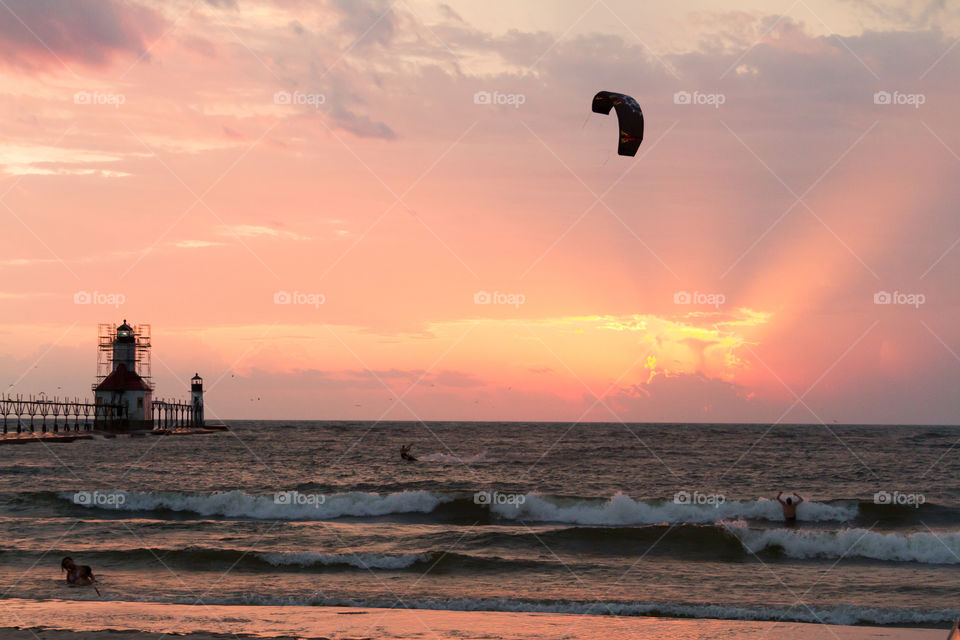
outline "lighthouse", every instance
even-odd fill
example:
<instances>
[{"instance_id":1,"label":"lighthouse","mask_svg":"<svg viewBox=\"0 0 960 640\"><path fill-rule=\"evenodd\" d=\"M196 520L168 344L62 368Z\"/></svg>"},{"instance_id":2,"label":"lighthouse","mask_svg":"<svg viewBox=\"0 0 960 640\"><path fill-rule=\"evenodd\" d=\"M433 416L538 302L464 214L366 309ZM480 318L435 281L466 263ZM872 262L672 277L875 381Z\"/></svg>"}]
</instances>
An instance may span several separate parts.
<instances>
[{"instance_id":1,"label":"lighthouse","mask_svg":"<svg viewBox=\"0 0 960 640\"><path fill-rule=\"evenodd\" d=\"M204 427L203 396L203 390L202 379L197 372L191 380L191 398L193 409L193 418L194 426L199 427Z\"/></svg>"},{"instance_id":2,"label":"lighthouse","mask_svg":"<svg viewBox=\"0 0 960 640\"><path fill-rule=\"evenodd\" d=\"M95 403L99 405L121 405L125 407L126 415L126 427L130 429L150 428L152 424L152 400L153 384L138 371L138 364L149 361L149 334L139 330L129 324L125 321L113 331L101 332L100 351L108 358L103 362L98 364L98 370L102 364L109 368L109 374L103 377L94 385Z\"/></svg>"}]
</instances>

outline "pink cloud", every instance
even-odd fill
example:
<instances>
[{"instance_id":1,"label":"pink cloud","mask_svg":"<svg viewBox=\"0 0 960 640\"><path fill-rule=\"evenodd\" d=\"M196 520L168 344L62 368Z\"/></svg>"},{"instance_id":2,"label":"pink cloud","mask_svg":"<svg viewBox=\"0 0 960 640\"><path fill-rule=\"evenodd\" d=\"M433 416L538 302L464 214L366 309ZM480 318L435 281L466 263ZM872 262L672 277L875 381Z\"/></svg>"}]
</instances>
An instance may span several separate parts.
<instances>
[{"instance_id":1,"label":"pink cloud","mask_svg":"<svg viewBox=\"0 0 960 640\"><path fill-rule=\"evenodd\" d=\"M12 67L30 70L51 70L75 63L88 67L103 68L119 57L129 57L133 59L146 54L149 41L160 33L166 21L158 12L141 5L135 5L117 0L73 0L67 3L54 0L7 0L0 9L0 13L5 14L0 22L0 62Z\"/></svg>"}]
</instances>

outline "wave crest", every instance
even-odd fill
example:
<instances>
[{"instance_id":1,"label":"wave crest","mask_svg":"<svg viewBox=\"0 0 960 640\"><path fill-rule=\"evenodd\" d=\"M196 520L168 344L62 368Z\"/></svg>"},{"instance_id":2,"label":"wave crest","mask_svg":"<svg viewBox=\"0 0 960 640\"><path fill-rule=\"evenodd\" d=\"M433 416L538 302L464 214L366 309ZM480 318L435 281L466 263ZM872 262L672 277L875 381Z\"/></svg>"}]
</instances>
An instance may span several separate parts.
<instances>
[{"instance_id":1,"label":"wave crest","mask_svg":"<svg viewBox=\"0 0 960 640\"><path fill-rule=\"evenodd\" d=\"M755 553L766 550L779 549L788 557L800 559L858 557L891 562L913 562L927 564L960 564L960 533L945 533L919 532L910 534L888 533L879 533L859 528L851 528L838 531L799 531L783 529L753 530L740 523L727 525L727 530L737 537L748 551Z\"/></svg>"},{"instance_id":2,"label":"wave crest","mask_svg":"<svg viewBox=\"0 0 960 640\"><path fill-rule=\"evenodd\" d=\"M715 506L705 505L677 504L673 502L651 503L636 500L622 493L618 493L607 501L581 500L570 502L557 499L549 499L536 493L527 493L522 504L493 504L490 509L502 518L546 522L557 522L581 525L607 526L670 523L706 524L723 520L743 518L757 520L784 521L782 509L776 501L763 499L752 501L729 501ZM856 506L835 505L813 502L803 502L798 509L798 519L810 521L848 521L856 518L858 511Z\"/></svg>"},{"instance_id":3,"label":"wave crest","mask_svg":"<svg viewBox=\"0 0 960 640\"><path fill-rule=\"evenodd\" d=\"M429 513L439 505L453 499L426 491L406 491L382 495L371 493L351 492L334 494L318 499L300 501L294 498L278 499L277 495L251 495L240 491L206 494L195 494L176 492L133 492L117 491L111 493L116 497L109 507L94 503L85 503L80 506L122 511L145 511L164 510L191 512L206 516L218 516L278 520L321 520L342 517L363 517L380 516L398 513ZM62 499L73 501L75 493L63 492L57 495Z\"/></svg>"}]
</instances>

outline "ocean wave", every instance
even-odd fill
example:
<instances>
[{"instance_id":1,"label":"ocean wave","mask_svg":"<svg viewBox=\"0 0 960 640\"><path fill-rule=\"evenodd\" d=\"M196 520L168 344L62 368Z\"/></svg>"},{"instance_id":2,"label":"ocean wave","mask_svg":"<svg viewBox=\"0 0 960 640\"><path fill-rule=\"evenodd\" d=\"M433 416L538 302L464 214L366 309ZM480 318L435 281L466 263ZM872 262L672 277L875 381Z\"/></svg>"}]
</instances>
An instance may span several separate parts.
<instances>
[{"instance_id":1,"label":"ocean wave","mask_svg":"<svg viewBox=\"0 0 960 640\"><path fill-rule=\"evenodd\" d=\"M423 552L391 554L365 553L340 553L332 554L309 552L263 552L256 555L275 567L293 566L306 567L352 567L362 569L401 570L413 568L440 567L447 569L509 571L534 567L561 567L560 563L549 560L536 560L520 558L507 558L491 555L476 555L447 551L432 550Z\"/></svg>"},{"instance_id":2,"label":"ocean wave","mask_svg":"<svg viewBox=\"0 0 960 640\"><path fill-rule=\"evenodd\" d=\"M400 571L414 568L418 570L439 567L449 570L472 571L512 571L534 567L564 568L568 566L549 560L501 557L496 555L460 553L435 549L413 552L371 552L359 551L332 553L305 551L267 551L251 552L245 549L195 546L183 548L138 547L107 550L86 550L80 553L70 549L52 549L41 552L29 552L25 555L43 557L47 555L81 557L95 565L149 566L156 569L157 565L182 567L194 571L214 570L219 571L232 567L240 567L267 573L305 570L350 570L354 569Z\"/></svg>"},{"instance_id":3,"label":"ocean wave","mask_svg":"<svg viewBox=\"0 0 960 640\"><path fill-rule=\"evenodd\" d=\"M196 513L205 516L218 516L278 520L321 520L342 517L366 517L405 513L428 513L453 498L426 491L408 491L386 494L351 492L334 494L327 496L300 494L293 496L288 492L270 495L252 495L239 491L204 494L196 494L177 492L137 492L109 491L110 501L93 499L78 503L80 506L118 511L148 511L165 510ZM76 503L74 492L60 492L59 498Z\"/></svg>"},{"instance_id":4,"label":"ocean wave","mask_svg":"<svg viewBox=\"0 0 960 640\"><path fill-rule=\"evenodd\" d=\"M505 523L521 521L604 527L622 527L661 524L710 524L733 520L784 522L782 510L776 501L767 499L728 501L716 505L679 503L665 499L636 499L620 492L608 499L548 495L536 493L516 494L495 494L516 498L502 503L478 504L474 493L429 491L424 489L409 489L387 493L354 491L334 493L283 492L289 495L285 501L278 500L277 494L251 494L240 491L209 493L110 491L110 503L76 503L75 492L32 492L11 494L0 498L0 504L8 505L11 514L25 507L51 501L61 505L66 501L99 513L169 511L202 516L275 520L325 520L343 517L380 517L405 514L434 522ZM956 508L930 504L917 508L875 504L854 499L837 499L824 502L807 501L798 506L798 517L801 522L845 522L849 527L866 526L878 522L889 528L919 529L924 524L931 526L952 526L960 515Z\"/></svg>"},{"instance_id":5,"label":"ocean wave","mask_svg":"<svg viewBox=\"0 0 960 640\"><path fill-rule=\"evenodd\" d=\"M680 504L673 502L650 503L636 500L622 493L618 493L607 501L587 500L560 500L528 492L521 503L492 505L491 510L498 516L505 519L601 526L618 526L666 523L677 524L681 523L702 524L741 518L756 520L784 521L782 509L776 501L763 499L752 501L730 501L715 505ZM838 505L815 502L804 502L798 508L798 519L809 521L849 521L857 517L857 505Z\"/></svg>"},{"instance_id":6,"label":"ocean wave","mask_svg":"<svg viewBox=\"0 0 960 640\"><path fill-rule=\"evenodd\" d=\"M498 521L552 522L575 525L616 527L665 523L676 524L706 524L739 519L783 522L782 510L776 501L767 499L730 501L715 506L703 504L678 504L668 499L636 499L619 492L609 499L550 495L533 492L522 494L522 504L477 504L474 493L469 491L445 492L412 487L408 489L397 487L388 493L372 493L359 490L323 494L322 487L299 487L300 496L324 495L323 504L279 504L273 494L261 495L237 491L210 493L113 491L108 493L124 496L121 505L81 504L94 512L170 511L205 516L260 519L323 520L341 517L379 517L394 514L430 514L429 519L445 522L464 522L489 524ZM960 509L928 503L920 506L880 505L854 498L843 498L820 502L806 501L798 507L798 520L812 522L845 522L853 526L866 526L878 522L889 528L919 528L924 524L931 526L951 526L960 516ZM64 501L74 502L75 492L32 491L0 494L0 513L16 513L19 518L23 508L36 508L39 514L47 505L55 508L51 515L60 511Z\"/></svg>"},{"instance_id":7,"label":"ocean wave","mask_svg":"<svg viewBox=\"0 0 960 640\"><path fill-rule=\"evenodd\" d=\"M748 551L756 553L766 550L779 550L788 557L800 559L857 557L892 562L911 562L927 564L960 564L960 533L944 533L918 532L909 534L891 533L880 533L860 528L850 528L835 532L829 531L774 529L762 530L750 529L743 523L730 523L725 527L739 539Z\"/></svg>"},{"instance_id":8,"label":"ocean wave","mask_svg":"<svg viewBox=\"0 0 960 640\"><path fill-rule=\"evenodd\" d=\"M574 553L582 563L590 556L601 557L607 553L617 556L638 554L673 555L688 558L704 555L718 560L741 561L753 554L779 555L793 559L824 559L857 558L882 562L960 565L960 533L880 533L858 528L849 528L838 531L749 528L743 521L709 525L657 525L611 529L577 527L546 532L514 534L483 534L465 545L476 547L471 553L441 552L434 547L395 553L378 553L362 551L331 553L308 551L264 551L252 554L240 550L190 547L183 550L134 549L101 552L108 555L134 555L149 563L158 556L200 566L243 561L265 562L274 567L344 567L403 570L421 564L442 563L446 568L512 570L537 566L544 568L562 566L563 561L534 560L512 552L505 557L491 555L487 549L505 544L516 549L514 540L522 539L535 549L546 542L559 553Z\"/></svg>"},{"instance_id":9,"label":"ocean wave","mask_svg":"<svg viewBox=\"0 0 960 640\"><path fill-rule=\"evenodd\" d=\"M163 566L175 566L188 568L192 570L222 570L229 567L242 566L252 570L269 571L281 571L286 568L301 570L305 568L329 569L400 570L408 569L418 564L434 563L444 559L446 555L434 551L418 553L332 553L267 551L252 553L245 549L192 546L184 548L144 548L140 547L78 553L67 549L46 551L55 556L80 556L96 564L146 565L156 566L162 557ZM452 554L457 559L465 557Z\"/></svg>"},{"instance_id":10,"label":"ocean wave","mask_svg":"<svg viewBox=\"0 0 960 640\"><path fill-rule=\"evenodd\" d=\"M275 567L284 566L298 566L302 567L321 566L350 566L363 569L375 569L398 570L410 568L416 564L430 561L433 557L433 553L382 554L364 553L346 554L342 553L332 554L309 552L266 552L255 554Z\"/></svg>"}]
</instances>

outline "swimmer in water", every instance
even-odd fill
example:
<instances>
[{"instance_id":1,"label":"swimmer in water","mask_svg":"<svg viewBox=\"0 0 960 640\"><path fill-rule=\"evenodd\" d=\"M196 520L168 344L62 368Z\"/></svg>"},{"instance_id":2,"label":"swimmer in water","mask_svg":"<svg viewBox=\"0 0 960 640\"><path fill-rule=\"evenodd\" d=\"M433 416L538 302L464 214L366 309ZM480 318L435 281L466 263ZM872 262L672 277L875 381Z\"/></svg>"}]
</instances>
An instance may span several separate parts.
<instances>
[{"instance_id":1,"label":"swimmer in water","mask_svg":"<svg viewBox=\"0 0 960 640\"><path fill-rule=\"evenodd\" d=\"M67 583L79 586L93 586L98 595L101 595L95 583L96 579L90 566L86 565L76 565L71 557L64 557L61 562L61 571L66 573L66 579Z\"/></svg>"},{"instance_id":2,"label":"swimmer in water","mask_svg":"<svg viewBox=\"0 0 960 640\"><path fill-rule=\"evenodd\" d=\"M400 456L403 460L408 461L417 461L417 458L413 456L410 452L412 445L402 445L400 448Z\"/></svg>"},{"instance_id":3,"label":"swimmer in water","mask_svg":"<svg viewBox=\"0 0 960 640\"><path fill-rule=\"evenodd\" d=\"M782 500L782 490L777 497L777 501L781 504L785 520L788 525L796 525L797 521L797 506L805 500L802 497L795 493L792 495L796 498L795 502L790 496Z\"/></svg>"}]
</instances>

